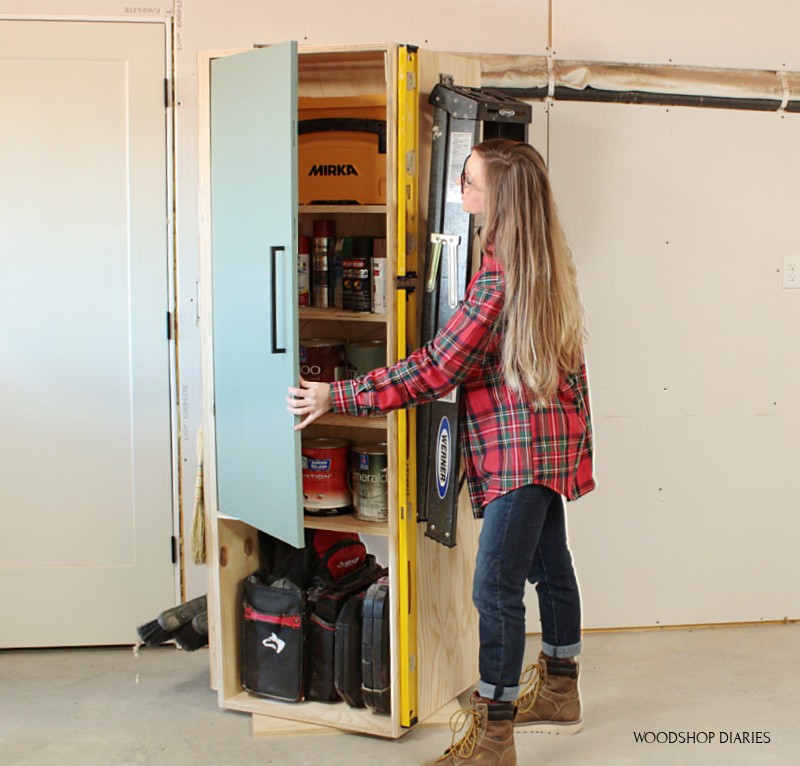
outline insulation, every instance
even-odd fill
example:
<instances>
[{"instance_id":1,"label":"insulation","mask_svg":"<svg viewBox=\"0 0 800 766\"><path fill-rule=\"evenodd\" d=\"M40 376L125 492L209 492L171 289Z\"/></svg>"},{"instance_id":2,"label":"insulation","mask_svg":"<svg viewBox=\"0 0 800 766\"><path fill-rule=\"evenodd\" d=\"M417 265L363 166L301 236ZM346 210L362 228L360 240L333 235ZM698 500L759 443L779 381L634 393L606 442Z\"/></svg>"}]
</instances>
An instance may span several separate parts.
<instances>
[{"instance_id":1,"label":"insulation","mask_svg":"<svg viewBox=\"0 0 800 766\"><path fill-rule=\"evenodd\" d=\"M559 61L542 57L524 56L484 55L481 58L483 86L531 92L531 96L560 96L569 98L572 91L577 97L581 92L598 91L609 93L635 93L663 95L666 99L684 97L699 99L709 99L712 103L720 99L759 102L768 102L763 108L783 109L791 102L800 102L800 72L723 69L654 65L621 64L593 62Z\"/></svg>"}]
</instances>

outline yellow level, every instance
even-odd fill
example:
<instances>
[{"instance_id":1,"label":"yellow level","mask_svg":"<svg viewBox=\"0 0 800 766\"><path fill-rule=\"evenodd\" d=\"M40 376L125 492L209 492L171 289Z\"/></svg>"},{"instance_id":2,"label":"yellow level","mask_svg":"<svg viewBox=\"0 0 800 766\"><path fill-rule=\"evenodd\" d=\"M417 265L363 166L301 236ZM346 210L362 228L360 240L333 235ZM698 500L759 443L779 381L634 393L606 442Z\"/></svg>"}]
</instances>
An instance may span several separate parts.
<instances>
[{"instance_id":1,"label":"yellow level","mask_svg":"<svg viewBox=\"0 0 800 766\"><path fill-rule=\"evenodd\" d=\"M408 728L416 723L418 698L417 665L417 596L416 569L417 557L415 421L414 411L401 410L397 415L398 453L398 535L399 635L398 650L401 712L400 725ZM417 166L418 117L417 64L416 49L406 46L398 46L398 71L397 214L397 266L398 286L403 284L402 278L417 268L418 189ZM397 359L403 359L415 343L415 298L413 292L401 290L397 292Z\"/></svg>"}]
</instances>

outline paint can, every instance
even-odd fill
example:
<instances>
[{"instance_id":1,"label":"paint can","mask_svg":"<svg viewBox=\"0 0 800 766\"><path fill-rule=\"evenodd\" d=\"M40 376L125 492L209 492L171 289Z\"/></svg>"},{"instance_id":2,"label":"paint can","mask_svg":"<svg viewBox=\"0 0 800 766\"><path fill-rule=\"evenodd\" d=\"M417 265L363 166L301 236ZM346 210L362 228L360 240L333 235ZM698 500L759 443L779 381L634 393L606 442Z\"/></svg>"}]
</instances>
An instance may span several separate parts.
<instances>
[{"instance_id":1,"label":"paint can","mask_svg":"<svg viewBox=\"0 0 800 766\"><path fill-rule=\"evenodd\" d=\"M358 378L375 369L386 366L386 343L382 340L372 340L347 343L346 350L347 375L351 378Z\"/></svg>"},{"instance_id":2,"label":"paint can","mask_svg":"<svg viewBox=\"0 0 800 766\"><path fill-rule=\"evenodd\" d=\"M308 381L318 381L331 382L345 379L347 375L347 370L345 354L345 341L336 339L305 339L300 341L299 352L300 375Z\"/></svg>"},{"instance_id":3,"label":"paint can","mask_svg":"<svg viewBox=\"0 0 800 766\"><path fill-rule=\"evenodd\" d=\"M374 522L385 522L388 518L388 456L386 443L374 443L376 444L358 445L352 448L352 465L350 476L354 510L354 516L360 520Z\"/></svg>"},{"instance_id":4,"label":"paint can","mask_svg":"<svg viewBox=\"0 0 800 766\"><path fill-rule=\"evenodd\" d=\"M303 440L301 451L302 457L302 481L304 500L304 514L316 516L332 516L350 513L352 509L352 495L348 480L350 441L343 439L325 438Z\"/></svg>"}]
</instances>

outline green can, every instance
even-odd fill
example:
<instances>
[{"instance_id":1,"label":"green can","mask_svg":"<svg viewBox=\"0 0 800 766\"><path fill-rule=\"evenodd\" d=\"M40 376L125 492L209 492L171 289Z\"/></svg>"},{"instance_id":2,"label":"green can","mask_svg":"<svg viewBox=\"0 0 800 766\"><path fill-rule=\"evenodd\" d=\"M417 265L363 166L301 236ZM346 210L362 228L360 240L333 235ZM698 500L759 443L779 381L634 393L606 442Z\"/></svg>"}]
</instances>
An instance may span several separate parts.
<instances>
[{"instance_id":1,"label":"green can","mask_svg":"<svg viewBox=\"0 0 800 766\"><path fill-rule=\"evenodd\" d=\"M362 521L383 522L388 521L388 455L386 442L353 446L350 480L353 498L354 516Z\"/></svg>"},{"instance_id":2,"label":"green can","mask_svg":"<svg viewBox=\"0 0 800 766\"><path fill-rule=\"evenodd\" d=\"M348 377L353 378L358 378L375 369L386 366L387 358L385 340L373 340L369 341L348 342L345 349Z\"/></svg>"}]
</instances>

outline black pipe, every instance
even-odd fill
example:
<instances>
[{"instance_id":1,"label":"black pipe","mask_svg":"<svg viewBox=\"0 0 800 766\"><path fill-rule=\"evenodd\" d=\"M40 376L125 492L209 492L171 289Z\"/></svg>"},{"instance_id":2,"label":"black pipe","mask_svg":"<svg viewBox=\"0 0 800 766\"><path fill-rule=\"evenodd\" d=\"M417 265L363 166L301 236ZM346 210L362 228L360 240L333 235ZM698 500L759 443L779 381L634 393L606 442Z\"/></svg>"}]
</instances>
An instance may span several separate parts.
<instances>
[{"instance_id":1,"label":"black pipe","mask_svg":"<svg viewBox=\"0 0 800 766\"><path fill-rule=\"evenodd\" d=\"M563 86L556 86L552 96L553 100L589 102L644 104L664 106L684 106L706 108L731 109L774 112L779 111L782 101L775 99L758 99L655 93L636 91L612 91L593 88L575 89ZM492 88L504 94L523 100L545 100L548 96L548 87L536 88ZM800 113L800 101L789 101L783 110L792 113Z\"/></svg>"}]
</instances>

